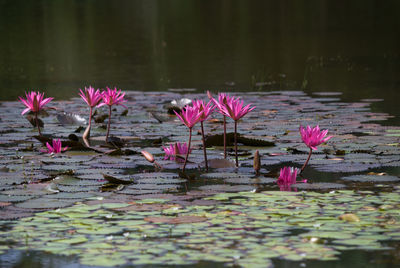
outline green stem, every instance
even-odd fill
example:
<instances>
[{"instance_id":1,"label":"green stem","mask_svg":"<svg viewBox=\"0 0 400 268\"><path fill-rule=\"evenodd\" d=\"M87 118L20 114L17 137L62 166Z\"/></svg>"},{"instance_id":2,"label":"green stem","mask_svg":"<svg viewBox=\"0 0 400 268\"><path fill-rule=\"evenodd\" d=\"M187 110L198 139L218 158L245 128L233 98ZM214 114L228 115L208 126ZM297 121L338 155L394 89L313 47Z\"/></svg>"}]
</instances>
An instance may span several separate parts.
<instances>
[{"instance_id":1,"label":"green stem","mask_svg":"<svg viewBox=\"0 0 400 268\"><path fill-rule=\"evenodd\" d=\"M182 170L183 173L185 171L185 169L187 162L190 151L191 144L192 128L189 128L189 135L188 150L186 154L185 160L184 163Z\"/></svg>"},{"instance_id":2,"label":"green stem","mask_svg":"<svg viewBox=\"0 0 400 268\"><path fill-rule=\"evenodd\" d=\"M111 105L109 105L109 113L108 122L106 136L105 141L107 142L109 134L110 129L111 117Z\"/></svg>"},{"instance_id":3,"label":"green stem","mask_svg":"<svg viewBox=\"0 0 400 268\"><path fill-rule=\"evenodd\" d=\"M202 134L203 148L205 163L206 170L208 173L208 163L206 149L205 140L204 129L203 125L203 121L201 121L201 130Z\"/></svg>"},{"instance_id":4,"label":"green stem","mask_svg":"<svg viewBox=\"0 0 400 268\"><path fill-rule=\"evenodd\" d=\"M300 171L300 173L302 173L309 161L311 157L312 153L312 149L310 147L310 151L308 157L306 161L302 167Z\"/></svg>"},{"instance_id":5,"label":"green stem","mask_svg":"<svg viewBox=\"0 0 400 268\"><path fill-rule=\"evenodd\" d=\"M35 116L35 120L36 124L39 134L39 136L42 136L39 123L38 118L38 114L36 111Z\"/></svg>"},{"instance_id":6,"label":"green stem","mask_svg":"<svg viewBox=\"0 0 400 268\"><path fill-rule=\"evenodd\" d=\"M238 160L237 145L237 122L235 119L234 135L235 151L235 155L236 167L238 167Z\"/></svg>"},{"instance_id":7,"label":"green stem","mask_svg":"<svg viewBox=\"0 0 400 268\"><path fill-rule=\"evenodd\" d=\"M224 159L228 158L227 157L226 144L226 117L224 114L223 118L224 130L223 143L224 141Z\"/></svg>"},{"instance_id":8,"label":"green stem","mask_svg":"<svg viewBox=\"0 0 400 268\"><path fill-rule=\"evenodd\" d=\"M87 138L90 138L91 121L92 121L92 107L90 107L89 121L88 125L88 129Z\"/></svg>"}]
</instances>

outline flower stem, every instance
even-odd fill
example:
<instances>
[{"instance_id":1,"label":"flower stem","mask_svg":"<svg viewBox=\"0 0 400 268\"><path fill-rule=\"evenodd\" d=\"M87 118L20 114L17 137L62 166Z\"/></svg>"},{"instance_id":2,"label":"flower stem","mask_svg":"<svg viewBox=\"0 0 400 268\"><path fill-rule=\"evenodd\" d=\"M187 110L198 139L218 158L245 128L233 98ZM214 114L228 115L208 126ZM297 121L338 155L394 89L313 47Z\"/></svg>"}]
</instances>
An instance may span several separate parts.
<instances>
[{"instance_id":1,"label":"flower stem","mask_svg":"<svg viewBox=\"0 0 400 268\"><path fill-rule=\"evenodd\" d=\"M110 129L111 117L111 105L109 105L109 113L108 122L106 135L105 140L107 142L109 134Z\"/></svg>"},{"instance_id":2,"label":"flower stem","mask_svg":"<svg viewBox=\"0 0 400 268\"><path fill-rule=\"evenodd\" d=\"M235 151L235 155L236 167L238 167L238 160L237 145L237 122L235 119L234 133L234 137Z\"/></svg>"},{"instance_id":3,"label":"flower stem","mask_svg":"<svg viewBox=\"0 0 400 268\"><path fill-rule=\"evenodd\" d=\"M39 123L38 118L38 114L36 111L35 116L35 121L39 134L39 136L42 136Z\"/></svg>"},{"instance_id":4,"label":"flower stem","mask_svg":"<svg viewBox=\"0 0 400 268\"><path fill-rule=\"evenodd\" d=\"M92 109L94 108L90 107L89 121L88 126L89 130L88 131L88 137L86 138L90 138L90 131L91 127L92 115Z\"/></svg>"},{"instance_id":5,"label":"flower stem","mask_svg":"<svg viewBox=\"0 0 400 268\"><path fill-rule=\"evenodd\" d=\"M92 118L92 107L90 107L90 111L89 118L88 126L84 134L84 138L89 139L90 137L91 124Z\"/></svg>"},{"instance_id":6,"label":"flower stem","mask_svg":"<svg viewBox=\"0 0 400 268\"><path fill-rule=\"evenodd\" d=\"M224 130L223 143L224 141L224 159L228 158L227 157L226 144L226 117L224 114L223 118Z\"/></svg>"},{"instance_id":7,"label":"flower stem","mask_svg":"<svg viewBox=\"0 0 400 268\"><path fill-rule=\"evenodd\" d=\"M303 171L308 163L311 157L312 153L312 149L310 147L310 151L308 157L306 161L302 167L300 171L300 173L303 172Z\"/></svg>"},{"instance_id":8,"label":"flower stem","mask_svg":"<svg viewBox=\"0 0 400 268\"><path fill-rule=\"evenodd\" d=\"M190 151L191 144L192 128L189 128L189 135L188 150L186 154L185 160L184 163L182 170L183 173L185 171L185 169L187 162Z\"/></svg>"},{"instance_id":9,"label":"flower stem","mask_svg":"<svg viewBox=\"0 0 400 268\"><path fill-rule=\"evenodd\" d=\"M205 163L206 170L208 173L208 164L207 155L205 141L205 136L204 132L203 121L200 122L201 124L202 139L203 143L203 148Z\"/></svg>"}]
</instances>

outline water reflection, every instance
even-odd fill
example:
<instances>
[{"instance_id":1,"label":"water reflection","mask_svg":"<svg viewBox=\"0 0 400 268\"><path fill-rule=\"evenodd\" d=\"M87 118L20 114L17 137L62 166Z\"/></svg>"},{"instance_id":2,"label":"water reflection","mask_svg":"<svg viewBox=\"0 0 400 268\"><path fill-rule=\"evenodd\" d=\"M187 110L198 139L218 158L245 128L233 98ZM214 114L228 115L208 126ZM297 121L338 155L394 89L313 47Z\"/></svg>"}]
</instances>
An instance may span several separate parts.
<instances>
[{"instance_id":1,"label":"water reflection","mask_svg":"<svg viewBox=\"0 0 400 268\"><path fill-rule=\"evenodd\" d=\"M400 24L397 18L400 2L392 1L357 0L346 3L334 1L298 1L289 4L285 1L189 1L181 0L159 1L154 0L136 1L51 1L0 1L0 31L2 38L0 45L0 98L13 100L27 89L46 90L48 94L58 98L68 98L76 95L77 89L87 85L98 87L113 85L126 90L163 90L183 87L222 90L256 90L303 89L308 92L321 91L343 91L343 100L354 100L364 98L386 98L385 104L377 104L376 108L400 116L396 102L398 98L400 62L398 53Z\"/></svg>"}]
</instances>

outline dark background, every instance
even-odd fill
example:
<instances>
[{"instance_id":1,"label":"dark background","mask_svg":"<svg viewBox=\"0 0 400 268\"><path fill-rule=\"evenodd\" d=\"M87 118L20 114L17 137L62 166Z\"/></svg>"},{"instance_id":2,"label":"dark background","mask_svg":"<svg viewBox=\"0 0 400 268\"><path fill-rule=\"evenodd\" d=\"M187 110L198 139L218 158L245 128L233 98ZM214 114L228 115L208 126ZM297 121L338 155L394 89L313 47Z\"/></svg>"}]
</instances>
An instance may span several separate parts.
<instances>
[{"instance_id":1,"label":"dark background","mask_svg":"<svg viewBox=\"0 0 400 268\"><path fill-rule=\"evenodd\" d=\"M116 86L124 90L158 91L173 88L194 88L200 91L240 91L303 90L309 93L320 91L343 91L342 100L355 101L366 98L384 98L385 102L374 105L374 109L400 116L398 105L400 81L399 77L400 65L399 51L400 45L400 1L394 0L379 1L369 0L338 1L308 0L291 1L163 0L118 0L114 1L100 0L84 1L62 0L52 1L48 0L8 1L0 0L0 100L14 100L26 90L40 90L58 99L67 99L77 94L78 89L90 85L97 87Z\"/></svg>"}]
</instances>

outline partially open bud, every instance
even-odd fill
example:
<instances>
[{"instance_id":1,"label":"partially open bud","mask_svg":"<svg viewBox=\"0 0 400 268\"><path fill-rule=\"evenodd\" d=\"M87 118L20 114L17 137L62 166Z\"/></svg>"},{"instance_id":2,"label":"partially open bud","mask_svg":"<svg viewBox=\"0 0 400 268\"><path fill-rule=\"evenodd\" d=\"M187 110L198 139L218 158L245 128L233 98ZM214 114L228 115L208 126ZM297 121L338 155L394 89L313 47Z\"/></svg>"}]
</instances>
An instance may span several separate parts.
<instances>
[{"instance_id":1,"label":"partially open bud","mask_svg":"<svg viewBox=\"0 0 400 268\"><path fill-rule=\"evenodd\" d=\"M146 151L141 151L142 154L146 159L148 161L151 163L154 163L155 161L155 160L152 154Z\"/></svg>"},{"instance_id":2,"label":"partially open bud","mask_svg":"<svg viewBox=\"0 0 400 268\"><path fill-rule=\"evenodd\" d=\"M261 164L259 152L257 149L254 155L254 158L253 167L256 172L256 174L260 174L259 173L261 166Z\"/></svg>"},{"instance_id":3,"label":"partially open bud","mask_svg":"<svg viewBox=\"0 0 400 268\"><path fill-rule=\"evenodd\" d=\"M207 95L209 99L212 99L213 97L211 92L207 90Z\"/></svg>"}]
</instances>

